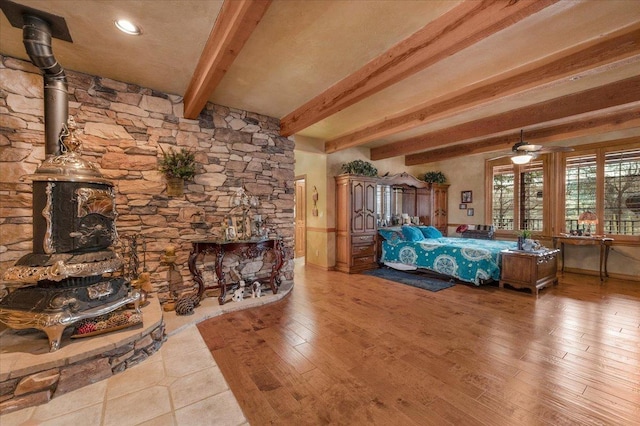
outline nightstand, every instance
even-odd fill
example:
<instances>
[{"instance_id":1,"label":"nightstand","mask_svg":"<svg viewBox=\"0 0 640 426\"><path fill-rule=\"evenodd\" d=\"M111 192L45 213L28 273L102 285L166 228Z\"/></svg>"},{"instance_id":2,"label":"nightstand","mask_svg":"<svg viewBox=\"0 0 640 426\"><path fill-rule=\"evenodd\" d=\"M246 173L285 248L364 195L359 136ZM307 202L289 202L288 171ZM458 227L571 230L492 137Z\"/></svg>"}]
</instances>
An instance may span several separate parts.
<instances>
[{"instance_id":1,"label":"nightstand","mask_svg":"<svg viewBox=\"0 0 640 426\"><path fill-rule=\"evenodd\" d=\"M557 284L557 256L560 250L556 249L545 249L537 251L503 250L501 252L502 257L501 278L499 282L499 287L503 288L504 284L508 284L515 288L529 288L533 294L537 296L539 289L551 284Z\"/></svg>"}]
</instances>

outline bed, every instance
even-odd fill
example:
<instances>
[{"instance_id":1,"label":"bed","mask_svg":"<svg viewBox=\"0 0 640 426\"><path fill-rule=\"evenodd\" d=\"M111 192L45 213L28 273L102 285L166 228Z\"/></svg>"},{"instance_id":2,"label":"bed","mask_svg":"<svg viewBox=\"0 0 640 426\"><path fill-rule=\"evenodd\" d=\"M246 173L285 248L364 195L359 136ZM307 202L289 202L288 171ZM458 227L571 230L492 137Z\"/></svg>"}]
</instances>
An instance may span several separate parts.
<instances>
[{"instance_id":1,"label":"bed","mask_svg":"<svg viewBox=\"0 0 640 426\"><path fill-rule=\"evenodd\" d=\"M379 233L382 237L380 262L397 269L424 269L477 285L500 280L501 251L505 249L512 249L517 247L517 243L509 241L486 240L467 238L455 238L445 237L436 229L430 226L404 226L380 229Z\"/></svg>"}]
</instances>

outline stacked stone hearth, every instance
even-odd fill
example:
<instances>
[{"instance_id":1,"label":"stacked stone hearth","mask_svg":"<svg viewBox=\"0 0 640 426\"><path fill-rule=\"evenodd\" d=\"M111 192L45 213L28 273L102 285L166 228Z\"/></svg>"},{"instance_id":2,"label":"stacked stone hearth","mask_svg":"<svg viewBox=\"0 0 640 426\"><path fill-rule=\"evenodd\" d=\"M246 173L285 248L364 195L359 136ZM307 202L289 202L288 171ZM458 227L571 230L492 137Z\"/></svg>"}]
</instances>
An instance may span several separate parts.
<instances>
[{"instance_id":1,"label":"stacked stone hearth","mask_svg":"<svg viewBox=\"0 0 640 426\"><path fill-rule=\"evenodd\" d=\"M83 145L82 155L99 166L104 176L116 185L119 236L141 235L145 242L145 263L161 302L169 299L168 265L162 263L162 255L168 245L176 246L176 266L187 290L193 284L186 264L193 240L222 236L220 226L224 217L230 210L230 198L242 186L261 201L256 213L268 218L269 235L283 237L287 249L293 247L294 166L293 141L279 136L279 120L208 103L198 120L184 120L182 98L130 84L66 70L69 87L69 114L75 117ZM20 179L33 173L44 159L43 135L42 78L40 71L28 62L0 55L0 194L2 201L0 212L0 274L31 250L31 184ZM157 168L162 149L185 147L195 152L198 172L193 182L187 182L184 197L167 197L165 179ZM269 259L242 259L230 257L227 268L233 268L244 276L268 276L270 269ZM293 280L292 250L287 250L282 274L285 280ZM215 279L212 270L204 270L205 279ZM199 223L193 223L197 213L204 213Z\"/></svg>"},{"instance_id":2,"label":"stacked stone hearth","mask_svg":"<svg viewBox=\"0 0 640 426\"><path fill-rule=\"evenodd\" d=\"M88 356L81 356L77 354L70 359L59 358L18 371L14 371L7 377L0 375L0 415L28 407L45 403L56 397L60 396L72 391L108 378L129 368L143 361L159 350L166 338L164 322L150 326L136 338L121 342L103 352Z\"/></svg>"}]
</instances>

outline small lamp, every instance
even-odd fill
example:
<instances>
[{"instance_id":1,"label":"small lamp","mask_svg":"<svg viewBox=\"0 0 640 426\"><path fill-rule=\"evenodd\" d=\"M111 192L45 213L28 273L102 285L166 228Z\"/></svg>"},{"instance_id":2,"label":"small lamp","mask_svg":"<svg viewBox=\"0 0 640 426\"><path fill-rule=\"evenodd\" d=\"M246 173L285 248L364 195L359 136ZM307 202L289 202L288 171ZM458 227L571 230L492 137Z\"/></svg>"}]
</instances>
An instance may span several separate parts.
<instances>
[{"instance_id":1,"label":"small lamp","mask_svg":"<svg viewBox=\"0 0 640 426\"><path fill-rule=\"evenodd\" d=\"M587 236L591 235L591 225L597 225L598 223L598 219L595 213L594 213L590 211L585 211L579 215L578 222L579 225L583 225L585 224L587 225L587 229L585 233Z\"/></svg>"}]
</instances>

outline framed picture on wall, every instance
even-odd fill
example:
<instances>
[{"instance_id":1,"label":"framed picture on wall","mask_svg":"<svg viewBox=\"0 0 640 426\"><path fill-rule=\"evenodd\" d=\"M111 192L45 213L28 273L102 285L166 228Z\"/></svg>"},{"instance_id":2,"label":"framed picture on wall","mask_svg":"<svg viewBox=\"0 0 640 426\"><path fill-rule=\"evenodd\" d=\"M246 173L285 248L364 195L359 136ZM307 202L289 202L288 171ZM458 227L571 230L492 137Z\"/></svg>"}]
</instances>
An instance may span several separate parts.
<instances>
[{"instance_id":1,"label":"framed picture on wall","mask_svg":"<svg viewBox=\"0 0 640 426\"><path fill-rule=\"evenodd\" d=\"M467 210L467 216L474 216L474 208L470 208L468 209Z\"/></svg>"},{"instance_id":2,"label":"framed picture on wall","mask_svg":"<svg viewBox=\"0 0 640 426\"><path fill-rule=\"evenodd\" d=\"M459 207L459 209L467 209L467 205L465 204L460 204Z\"/></svg>"},{"instance_id":3,"label":"framed picture on wall","mask_svg":"<svg viewBox=\"0 0 640 426\"><path fill-rule=\"evenodd\" d=\"M472 191L468 190L470 191L461 191L461 203L472 203Z\"/></svg>"}]
</instances>

